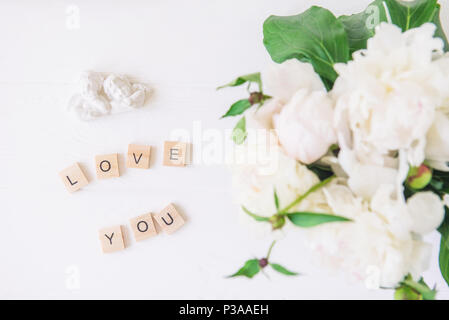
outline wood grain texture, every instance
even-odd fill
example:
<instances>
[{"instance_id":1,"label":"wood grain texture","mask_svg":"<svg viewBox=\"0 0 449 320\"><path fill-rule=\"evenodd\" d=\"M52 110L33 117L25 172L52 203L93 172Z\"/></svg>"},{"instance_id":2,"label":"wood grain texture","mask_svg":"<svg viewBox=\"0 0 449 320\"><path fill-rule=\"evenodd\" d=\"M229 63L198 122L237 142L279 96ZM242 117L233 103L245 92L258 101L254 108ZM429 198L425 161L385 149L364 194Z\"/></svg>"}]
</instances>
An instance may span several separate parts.
<instances>
[{"instance_id":1,"label":"wood grain texture","mask_svg":"<svg viewBox=\"0 0 449 320\"><path fill-rule=\"evenodd\" d=\"M287 279L270 272L270 282L263 276L251 281L224 279L247 259L264 255L270 241L263 227L241 215L232 195L232 177L228 167L220 163L209 164L200 161L211 143L208 131L223 133L221 142L231 141L223 132L233 128L237 119L218 119L233 102L246 97L246 87L215 91L215 88L241 75L265 70L271 61L262 43L262 23L270 15L294 15L314 5L327 7L337 15L362 11L372 0L274 0L111 1L23 1L0 1L0 38L3 45L0 54L0 94L2 101L0 112L0 162L3 169L0 181L1 223L0 242L5 244L0 252L0 298L7 299L345 299L392 299L391 290L367 290L363 283L349 283L343 276L331 276L312 260L304 246L303 232L292 230L273 250L273 259L305 275ZM79 91L76 77L84 70L124 73L154 87L155 94L142 109L89 122L81 122L69 116L65 107L72 94ZM187 216L189 223L170 236L159 235L136 245L130 228L124 228L122 236L132 244L121 253L102 255L98 242L98 230L105 226L119 225L144 212L158 212L171 201ZM94 155L116 153L126 155L129 142L152 146L150 170L126 169L126 157L119 157L120 179L97 180ZM193 164L179 169L163 166L163 141L178 141L180 130L189 133L194 149ZM75 162L79 163L90 183L81 190L69 195L57 172ZM437 285L439 299L449 298L449 291L439 273L437 258L438 234L431 234L424 239L433 246L431 264L424 276L427 283ZM69 29L66 25L72 4L79 8L79 29ZM442 0L443 25L449 31L449 2ZM81 287L72 289L66 284L78 273ZM201 128L194 138L194 124Z\"/></svg>"}]
</instances>

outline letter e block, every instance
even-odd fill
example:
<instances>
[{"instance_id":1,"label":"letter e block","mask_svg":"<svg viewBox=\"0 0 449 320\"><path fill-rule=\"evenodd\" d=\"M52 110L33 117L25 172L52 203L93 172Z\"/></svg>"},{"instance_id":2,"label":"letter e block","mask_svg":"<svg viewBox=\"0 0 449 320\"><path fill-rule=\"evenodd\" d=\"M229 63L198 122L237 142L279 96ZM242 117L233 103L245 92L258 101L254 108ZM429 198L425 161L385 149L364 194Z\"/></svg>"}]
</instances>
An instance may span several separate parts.
<instances>
[{"instance_id":1,"label":"letter e block","mask_svg":"<svg viewBox=\"0 0 449 320\"><path fill-rule=\"evenodd\" d=\"M89 183L78 163L76 163L71 166L65 169L59 173L60 176L64 184L69 192L74 192L80 189L85 186Z\"/></svg>"},{"instance_id":2,"label":"letter e block","mask_svg":"<svg viewBox=\"0 0 449 320\"><path fill-rule=\"evenodd\" d=\"M157 233L153 220L152 215L153 214L150 213L143 215L130 219L130 222L133 232L136 241L140 241L157 235Z\"/></svg>"},{"instance_id":3,"label":"letter e block","mask_svg":"<svg viewBox=\"0 0 449 320\"><path fill-rule=\"evenodd\" d=\"M95 158L96 166L96 170L97 176L99 179L103 179L115 177L119 177L120 175L117 154L111 154L107 155L97 155Z\"/></svg>"},{"instance_id":4,"label":"letter e block","mask_svg":"<svg viewBox=\"0 0 449 320\"><path fill-rule=\"evenodd\" d=\"M99 237L103 252L104 253L110 253L122 250L125 248L124 243L123 235L122 233L121 226L113 226L115 227L104 228L99 231Z\"/></svg>"},{"instance_id":5,"label":"letter e block","mask_svg":"<svg viewBox=\"0 0 449 320\"><path fill-rule=\"evenodd\" d=\"M148 169L150 165L150 158L151 146L138 145L134 144L129 144L128 149L127 157L127 161L126 164L128 168L133 168Z\"/></svg>"},{"instance_id":6,"label":"letter e block","mask_svg":"<svg viewBox=\"0 0 449 320\"><path fill-rule=\"evenodd\" d=\"M176 166L181 167L186 165L187 157L187 143L182 142L170 141L164 141L164 153L163 164L166 166Z\"/></svg>"},{"instance_id":7,"label":"letter e block","mask_svg":"<svg viewBox=\"0 0 449 320\"><path fill-rule=\"evenodd\" d=\"M170 234L174 233L176 231L185 224L185 222L181 215L177 211L173 204L169 204L168 206L163 209L160 213L155 215L154 217L157 223L158 223L165 233Z\"/></svg>"}]
</instances>

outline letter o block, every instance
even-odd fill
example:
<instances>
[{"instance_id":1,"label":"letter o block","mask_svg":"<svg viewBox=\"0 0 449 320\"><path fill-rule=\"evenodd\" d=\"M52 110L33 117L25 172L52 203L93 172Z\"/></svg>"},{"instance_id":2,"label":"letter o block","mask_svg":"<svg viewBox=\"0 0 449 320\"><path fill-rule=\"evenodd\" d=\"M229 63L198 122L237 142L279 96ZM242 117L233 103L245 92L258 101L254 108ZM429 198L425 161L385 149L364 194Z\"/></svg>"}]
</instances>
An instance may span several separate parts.
<instances>
[{"instance_id":1,"label":"letter o block","mask_svg":"<svg viewBox=\"0 0 449 320\"><path fill-rule=\"evenodd\" d=\"M137 242L157 235L157 233L153 220L152 215L153 214L150 213L143 215L130 219L131 228L132 228L134 236Z\"/></svg>"},{"instance_id":2,"label":"letter o block","mask_svg":"<svg viewBox=\"0 0 449 320\"><path fill-rule=\"evenodd\" d=\"M96 169L97 178L99 179L103 179L115 177L119 177L120 175L118 162L118 158L117 154L110 154L108 155L98 155L95 157Z\"/></svg>"}]
</instances>

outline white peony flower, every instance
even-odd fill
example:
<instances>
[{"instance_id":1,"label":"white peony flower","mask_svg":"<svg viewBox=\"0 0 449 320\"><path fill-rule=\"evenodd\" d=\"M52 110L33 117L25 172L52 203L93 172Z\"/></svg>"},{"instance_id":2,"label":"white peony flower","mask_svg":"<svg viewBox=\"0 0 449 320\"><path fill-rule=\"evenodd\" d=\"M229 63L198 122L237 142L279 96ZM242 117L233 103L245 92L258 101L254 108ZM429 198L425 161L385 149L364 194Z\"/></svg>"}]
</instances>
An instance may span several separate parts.
<instances>
[{"instance_id":1,"label":"white peony flower","mask_svg":"<svg viewBox=\"0 0 449 320\"><path fill-rule=\"evenodd\" d=\"M449 161L449 141L447 138L449 135L449 120L448 116L449 112L449 54L445 54L434 61L440 72L435 74L435 78L437 79L437 84L439 84L439 91L442 97L442 101L440 105L438 105L434 121L426 137L427 142L425 151L427 163L432 167L438 170L445 171L449 171L449 167L447 164Z\"/></svg>"},{"instance_id":2,"label":"white peony flower","mask_svg":"<svg viewBox=\"0 0 449 320\"><path fill-rule=\"evenodd\" d=\"M395 200L393 186L384 185L378 189L373 198L369 201L355 196L347 186L333 183L329 186L324 188L324 194L333 213L350 218L352 222L324 224L307 230L307 242L310 248L316 252L321 262L337 270L344 270L348 272L360 281L366 281L369 276L371 270L375 269L379 273L378 286L387 287L393 287L409 273L418 278L427 267L430 255L430 246L422 241L411 231L415 221L409 211L409 206L402 200Z\"/></svg>"},{"instance_id":3,"label":"white peony flower","mask_svg":"<svg viewBox=\"0 0 449 320\"><path fill-rule=\"evenodd\" d=\"M235 155L236 161L231 167L233 175L233 186L235 197L238 203L243 205L251 211L263 215L270 216L276 212L273 195L274 189L277 192L281 205L286 206L298 196L320 181L315 174L305 166L300 164L295 160L285 155L276 143L275 137L271 136L272 141L266 150L265 143L261 139L254 143L249 143L235 147ZM248 140L252 139L248 135Z\"/></svg>"},{"instance_id":4,"label":"white peony flower","mask_svg":"<svg viewBox=\"0 0 449 320\"><path fill-rule=\"evenodd\" d=\"M318 177L311 171L306 166L302 165L295 160L285 155L279 146L275 135L267 132L265 136L261 135L255 139L254 136L254 131L250 131L246 143L235 147L235 162L231 165L233 186L233 197L236 203L240 206L244 206L252 212L262 216L272 216L276 211L274 200L274 189L277 192L281 207L285 207L319 181ZM242 211L241 217L244 222L249 222L253 228L259 228L264 233L268 233L271 228L269 223L256 222L250 217Z\"/></svg>"},{"instance_id":5,"label":"white peony flower","mask_svg":"<svg viewBox=\"0 0 449 320\"><path fill-rule=\"evenodd\" d=\"M262 74L262 79L267 91L265 92L274 97L268 101L259 109L252 108L247 113L247 127L254 128L264 128L268 130L274 129L273 118L281 111L284 106L293 96L298 90L305 89L312 91L325 91L325 88L320 78L313 68L311 64L301 62L296 59L290 59L280 64L272 63Z\"/></svg>"},{"instance_id":6,"label":"white peony flower","mask_svg":"<svg viewBox=\"0 0 449 320\"><path fill-rule=\"evenodd\" d=\"M408 210L413 219L412 231L423 235L431 232L438 228L442 222L444 218L444 206L442 202L438 196L432 192L428 191L426 192L420 192L415 194L409 198L407 202Z\"/></svg>"},{"instance_id":7,"label":"white peony flower","mask_svg":"<svg viewBox=\"0 0 449 320\"><path fill-rule=\"evenodd\" d=\"M246 119L246 124L247 128L273 130L274 128L274 116L280 112L284 105L281 100L277 99L278 98L273 98L266 102L265 102L263 106L259 108L251 108L245 113Z\"/></svg>"},{"instance_id":8,"label":"white peony flower","mask_svg":"<svg viewBox=\"0 0 449 320\"><path fill-rule=\"evenodd\" d=\"M288 102L298 90L305 89L312 91L326 91L325 87L317 73L314 70L311 64L302 62L296 59L289 59L280 64L271 64L266 71L262 73L262 79L268 93L269 94L279 100L284 104Z\"/></svg>"},{"instance_id":9,"label":"white peony flower","mask_svg":"<svg viewBox=\"0 0 449 320\"><path fill-rule=\"evenodd\" d=\"M302 163L309 164L316 161L324 155L332 144L336 143L337 139L332 125L333 117L333 108L332 101L327 95L326 91L310 91L306 89L300 89L282 109L279 115L275 117L275 126L278 132L280 142L286 152L289 156L302 162Z\"/></svg>"},{"instance_id":10,"label":"white peony flower","mask_svg":"<svg viewBox=\"0 0 449 320\"><path fill-rule=\"evenodd\" d=\"M427 142L425 151L426 153L426 158L430 166L438 170L449 171L449 167L447 166L447 162L449 162L449 118L445 114L440 111L438 111L436 115L435 120L432 126L427 134Z\"/></svg>"},{"instance_id":11,"label":"white peony flower","mask_svg":"<svg viewBox=\"0 0 449 320\"><path fill-rule=\"evenodd\" d=\"M359 161L365 163L383 165L384 157L400 150L407 152L408 163L417 166L424 162L426 134L433 122L436 108L441 102L441 97L435 85L435 73L439 70L432 60L434 51L442 51L443 45L441 39L433 38L435 24L425 24L419 28L409 30L403 33L399 27L383 22L376 30L375 36L368 40L367 49L354 53L354 60L344 64L337 64L335 68L339 74L332 93L337 102L335 112L335 123L338 133L340 145L345 145L354 150Z\"/></svg>"}]
</instances>

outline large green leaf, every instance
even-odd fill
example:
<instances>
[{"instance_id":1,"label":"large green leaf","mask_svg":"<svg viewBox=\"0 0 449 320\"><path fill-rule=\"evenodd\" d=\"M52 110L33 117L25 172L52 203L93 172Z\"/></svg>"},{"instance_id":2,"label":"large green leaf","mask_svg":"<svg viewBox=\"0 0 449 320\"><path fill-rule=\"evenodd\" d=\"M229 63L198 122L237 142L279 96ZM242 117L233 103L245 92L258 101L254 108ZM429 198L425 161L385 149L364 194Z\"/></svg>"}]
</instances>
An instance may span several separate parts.
<instances>
[{"instance_id":1,"label":"large green leaf","mask_svg":"<svg viewBox=\"0 0 449 320\"><path fill-rule=\"evenodd\" d=\"M447 284L449 285L449 211L447 207L445 207L445 217L444 221L438 230L440 232L441 236L439 254L439 263L440 271Z\"/></svg>"},{"instance_id":2,"label":"large green leaf","mask_svg":"<svg viewBox=\"0 0 449 320\"><path fill-rule=\"evenodd\" d=\"M433 21L434 16L436 12L437 6L437 0L417 0L411 1L389 0L385 0L391 17L392 22L398 26L404 31L421 26L424 23Z\"/></svg>"},{"instance_id":3,"label":"large green leaf","mask_svg":"<svg viewBox=\"0 0 449 320\"><path fill-rule=\"evenodd\" d=\"M335 80L337 75L332 65L338 62L347 62L349 58L349 53L348 38L342 23L328 10L317 6L314 6L299 15L282 17L278 16L270 16L264 23L263 29L264 37L264 44L274 62L280 63L291 58L296 58L304 62L310 62L329 88Z\"/></svg>"},{"instance_id":4,"label":"large green leaf","mask_svg":"<svg viewBox=\"0 0 449 320\"><path fill-rule=\"evenodd\" d=\"M346 222L351 220L347 218L335 215L318 213L310 212L295 212L289 213L287 215L290 221L297 226L304 227L306 228L316 226L324 223L335 222Z\"/></svg>"},{"instance_id":5,"label":"large green leaf","mask_svg":"<svg viewBox=\"0 0 449 320\"><path fill-rule=\"evenodd\" d=\"M444 44L444 50L447 51L449 50L449 43L442 26L440 19L440 6L438 3L434 17L432 21L437 27L437 29L435 33L435 36L440 38L443 40Z\"/></svg>"},{"instance_id":6,"label":"large green leaf","mask_svg":"<svg viewBox=\"0 0 449 320\"><path fill-rule=\"evenodd\" d=\"M388 14L391 18L392 23L398 26L404 31L418 27L427 22L433 22L437 27L435 34L436 37L440 37L445 43L445 50L449 50L449 45L441 24L439 16L440 10L440 6L436 0L417 0L408 2L397 0L375 0L363 12L347 16L340 16L338 19L343 25L347 33L351 54L355 51L366 48L367 40L373 36L375 32L375 28L379 23L388 21ZM388 9L387 13L385 9L385 5Z\"/></svg>"},{"instance_id":7,"label":"large green leaf","mask_svg":"<svg viewBox=\"0 0 449 320\"><path fill-rule=\"evenodd\" d=\"M367 40L375 35L375 27L381 22L387 22L387 15L383 4L384 0L376 0L367 7L363 12L347 16L340 16L338 19L343 25L347 33L350 50L351 55L354 52L367 47Z\"/></svg>"}]
</instances>

